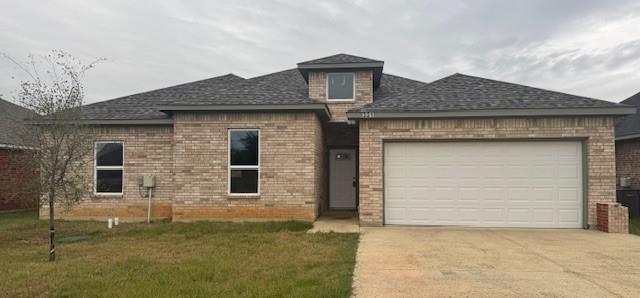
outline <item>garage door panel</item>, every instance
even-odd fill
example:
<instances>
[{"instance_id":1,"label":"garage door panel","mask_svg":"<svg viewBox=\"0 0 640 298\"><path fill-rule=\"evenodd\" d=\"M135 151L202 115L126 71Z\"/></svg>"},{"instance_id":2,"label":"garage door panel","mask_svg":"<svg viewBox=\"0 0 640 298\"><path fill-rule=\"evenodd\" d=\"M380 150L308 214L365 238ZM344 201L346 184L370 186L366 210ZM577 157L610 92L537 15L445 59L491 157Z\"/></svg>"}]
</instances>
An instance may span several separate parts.
<instances>
[{"instance_id":1,"label":"garage door panel","mask_svg":"<svg viewBox=\"0 0 640 298\"><path fill-rule=\"evenodd\" d=\"M503 223L505 222L506 214L506 210L503 208L483 208L482 217L483 215L482 221L488 224L494 224Z\"/></svg>"},{"instance_id":2,"label":"garage door panel","mask_svg":"<svg viewBox=\"0 0 640 298\"><path fill-rule=\"evenodd\" d=\"M558 171L559 171L558 176L560 178L575 178L579 176L580 175L580 171L578 166L574 165L560 165Z\"/></svg>"},{"instance_id":3,"label":"garage door panel","mask_svg":"<svg viewBox=\"0 0 640 298\"><path fill-rule=\"evenodd\" d=\"M566 202L572 204L581 201L580 194L581 196L581 190L573 187L559 187L558 190L558 201L561 202Z\"/></svg>"},{"instance_id":4,"label":"garage door panel","mask_svg":"<svg viewBox=\"0 0 640 298\"><path fill-rule=\"evenodd\" d=\"M385 143L385 222L389 224L434 225L458 225L498 227L582 228L582 175L581 146L579 142L435 142L431 143Z\"/></svg>"},{"instance_id":5,"label":"garage door panel","mask_svg":"<svg viewBox=\"0 0 640 298\"><path fill-rule=\"evenodd\" d=\"M564 223L575 223L580 222L582 218L582 214L581 210L574 208L570 208L566 209L560 209L558 210L558 214L559 222Z\"/></svg>"},{"instance_id":6,"label":"garage door panel","mask_svg":"<svg viewBox=\"0 0 640 298\"><path fill-rule=\"evenodd\" d=\"M552 224L554 221L554 210L550 208L537 208L533 210L533 218L534 222L542 224Z\"/></svg>"}]
</instances>

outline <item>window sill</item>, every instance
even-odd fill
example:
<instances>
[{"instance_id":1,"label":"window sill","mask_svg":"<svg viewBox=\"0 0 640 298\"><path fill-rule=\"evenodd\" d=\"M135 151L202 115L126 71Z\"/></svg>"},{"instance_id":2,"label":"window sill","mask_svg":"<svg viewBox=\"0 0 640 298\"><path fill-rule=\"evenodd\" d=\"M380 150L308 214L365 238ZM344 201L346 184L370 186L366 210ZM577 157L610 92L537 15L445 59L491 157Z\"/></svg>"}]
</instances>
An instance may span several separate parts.
<instances>
[{"instance_id":1,"label":"window sill","mask_svg":"<svg viewBox=\"0 0 640 298\"><path fill-rule=\"evenodd\" d=\"M260 194L246 194L248 195L240 194L227 194L226 197L229 200L256 200L260 199Z\"/></svg>"},{"instance_id":2,"label":"window sill","mask_svg":"<svg viewBox=\"0 0 640 298\"><path fill-rule=\"evenodd\" d=\"M336 100L331 99L327 99L326 98L325 103L354 103L357 101L354 99Z\"/></svg>"},{"instance_id":3,"label":"window sill","mask_svg":"<svg viewBox=\"0 0 640 298\"><path fill-rule=\"evenodd\" d=\"M121 198L123 197L123 193L94 193L93 196L94 199L114 199Z\"/></svg>"}]
</instances>

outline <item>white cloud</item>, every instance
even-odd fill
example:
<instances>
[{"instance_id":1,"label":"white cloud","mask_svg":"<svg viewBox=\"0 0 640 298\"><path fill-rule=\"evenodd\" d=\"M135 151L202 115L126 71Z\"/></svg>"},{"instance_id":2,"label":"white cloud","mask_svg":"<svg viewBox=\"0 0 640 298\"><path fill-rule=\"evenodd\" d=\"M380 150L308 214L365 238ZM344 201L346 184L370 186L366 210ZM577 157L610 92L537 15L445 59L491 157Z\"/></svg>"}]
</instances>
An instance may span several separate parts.
<instances>
[{"instance_id":1,"label":"white cloud","mask_svg":"<svg viewBox=\"0 0 640 298\"><path fill-rule=\"evenodd\" d=\"M385 60L385 71L428 81L456 72L468 73L605 99L620 100L639 91L637 70L640 62L638 37L640 32L640 6L628 1L498 1L339 1L188 1L33 1L0 1L0 50L20 59L30 53L45 53L52 49L64 49L88 61L98 56L109 59L89 74L87 85L88 101L96 101L232 72L247 77L294 67L296 62L341 52L351 53ZM0 61L0 94L6 94L18 85L9 77L17 71L5 61Z\"/></svg>"}]
</instances>

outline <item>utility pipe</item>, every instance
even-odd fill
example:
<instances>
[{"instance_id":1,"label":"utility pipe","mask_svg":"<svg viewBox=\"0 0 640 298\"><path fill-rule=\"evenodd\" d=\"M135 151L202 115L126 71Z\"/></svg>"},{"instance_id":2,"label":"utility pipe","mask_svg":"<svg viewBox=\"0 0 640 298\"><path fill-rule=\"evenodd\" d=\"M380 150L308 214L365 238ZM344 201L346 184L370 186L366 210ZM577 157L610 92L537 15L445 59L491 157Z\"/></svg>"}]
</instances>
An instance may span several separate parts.
<instances>
[{"instance_id":1,"label":"utility pipe","mask_svg":"<svg viewBox=\"0 0 640 298\"><path fill-rule=\"evenodd\" d=\"M149 187L148 190L148 206L147 223L149 224L151 220L151 209L152 193L152 189L154 188Z\"/></svg>"}]
</instances>

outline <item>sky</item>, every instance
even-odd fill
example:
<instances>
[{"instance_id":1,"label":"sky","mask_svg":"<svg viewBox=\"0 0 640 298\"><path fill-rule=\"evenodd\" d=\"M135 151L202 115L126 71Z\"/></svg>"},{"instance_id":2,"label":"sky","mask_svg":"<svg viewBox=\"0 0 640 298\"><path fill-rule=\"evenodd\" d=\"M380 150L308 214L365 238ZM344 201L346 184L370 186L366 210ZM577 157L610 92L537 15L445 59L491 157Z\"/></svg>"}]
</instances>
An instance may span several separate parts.
<instances>
[{"instance_id":1,"label":"sky","mask_svg":"<svg viewBox=\"0 0 640 298\"><path fill-rule=\"evenodd\" d=\"M19 60L25 60L28 54L46 54L55 49L66 51L88 63L98 58L106 59L88 73L85 80L86 102L94 102L230 73L247 78L295 67L298 62L340 53L346 53L385 61L384 72L428 82L457 72L618 102L640 91L640 1L558 0L390 1L319 1L286 0L278 1L218 1L206 0L172 1L89 0L65 1L0 0L0 52ZM20 71L7 59L0 57L0 96L11 101L22 77Z\"/></svg>"}]
</instances>

